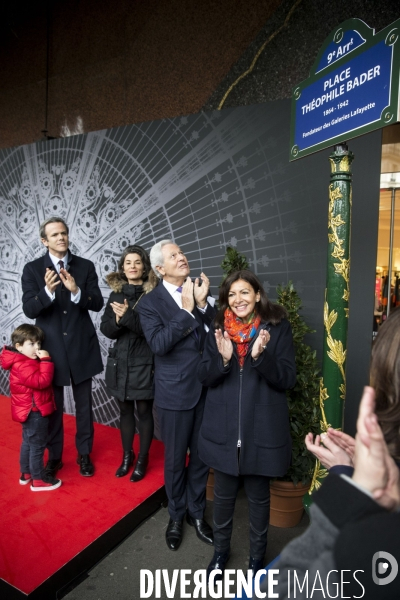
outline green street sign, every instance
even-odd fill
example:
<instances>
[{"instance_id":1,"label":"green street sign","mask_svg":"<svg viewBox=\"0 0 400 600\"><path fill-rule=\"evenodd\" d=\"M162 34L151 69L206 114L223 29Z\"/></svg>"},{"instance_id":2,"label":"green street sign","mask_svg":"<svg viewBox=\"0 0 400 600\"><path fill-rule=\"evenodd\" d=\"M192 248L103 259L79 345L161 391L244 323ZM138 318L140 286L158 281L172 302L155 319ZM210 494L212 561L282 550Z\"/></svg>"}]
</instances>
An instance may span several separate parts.
<instances>
[{"instance_id":1,"label":"green street sign","mask_svg":"<svg viewBox=\"0 0 400 600\"><path fill-rule=\"evenodd\" d=\"M293 89L292 102L290 150L290 161L294 160L396 122L399 120L400 18L374 36L374 30L358 19L350 19L339 25L328 37L319 53L308 78Z\"/></svg>"}]
</instances>

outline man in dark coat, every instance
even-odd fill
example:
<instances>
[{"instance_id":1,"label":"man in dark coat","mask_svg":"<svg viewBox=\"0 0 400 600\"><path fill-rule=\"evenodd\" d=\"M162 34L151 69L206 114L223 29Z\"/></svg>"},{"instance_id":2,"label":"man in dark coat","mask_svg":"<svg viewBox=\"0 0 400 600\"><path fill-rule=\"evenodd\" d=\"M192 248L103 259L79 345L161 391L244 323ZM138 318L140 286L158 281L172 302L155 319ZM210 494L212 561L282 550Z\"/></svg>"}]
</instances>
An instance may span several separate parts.
<instances>
[{"instance_id":1,"label":"man in dark coat","mask_svg":"<svg viewBox=\"0 0 400 600\"><path fill-rule=\"evenodd\" d=\"M146 339L155 356L155 404L165 449L165 482L170 518L166 533L167 546L172 550L177 550L181 543L183 522L185 514L188 523L196 528L197 536L206 543L213 544L212 530L204 519L206 481L209 469L199 458L197 450L198 435L204 408L205 393L197 377L197 366L200 361L206 334L204 325L209 326L216 312L207 300L209 282L204 274L193 283L189 277L190 269L186 258L178 246L169 240L163 240L154 246L150 253L150 260L154 271L163 279L162 283L141 299L137 306ZM189 463L186 469L187 448L191 451Z\"/></svg>"},{"instance_id":2,"label":"man in dark coat","mask_svg":"<svg viewBox=\"0 0 400 600\"><path fill-rule=\"evenodd\" d=\"M74 255L68 250L69 242L69 230L65 222L59 217L52 217L40 225L41 242L49 249L44 256L26 264L22 273L23 309L26 316L36 320L36 325L40 326L45 333L44 347L53 359L55 366L53 384L57 409L50 418L48 443L49 459L45 471L53 476L62 466L63 434L63 388L71 384L76 408L76 443L80 473L84 476L93 476L94 468L90 458L93 442L92 377L102 371L103 367L97 336L88 310L99 312L103 306L103 298L98 285L98 279L92 262Z\"/></svg>"}]
</instances>

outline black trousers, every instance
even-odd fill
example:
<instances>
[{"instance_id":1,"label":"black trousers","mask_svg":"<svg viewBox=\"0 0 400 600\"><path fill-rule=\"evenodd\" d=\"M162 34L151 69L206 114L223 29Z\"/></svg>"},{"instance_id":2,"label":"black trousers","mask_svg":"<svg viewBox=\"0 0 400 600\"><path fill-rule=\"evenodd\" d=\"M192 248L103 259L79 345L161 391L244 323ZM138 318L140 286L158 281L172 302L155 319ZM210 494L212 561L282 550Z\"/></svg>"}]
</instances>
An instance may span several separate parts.
<instances>
[{"instance_id":1,"label":"black trousers","mask_svg":"<svg viewBox=\"0 0 400 600\"><path fill-rule=\"evenodd\" d=\"M92 450L94 433L92 403L92 379L90 378L78 384L71 382L76 411L76 431L75 442L78 453L83 454L90 454ZM63 422L64 391L64 386L53 386L56 406L57 410L49 417L49 435L47 445L50 460L62 458L64 437Z\"/></svg>"},{"instance_id":2,"label":"black trousers","mask_svg":"<svg viewBox=\"0 0 400 600\"><path fill-rule=\"evenodd\" d=\"M197 405L192 409L179 411L169 410L157 407L157 411L160 427L162 440L165 446L164 476L166 493L168 498L168 508L170 516L173 520L182 520L187 508L190 515L194 518L199 519L203 518L206 502L206 486L209 468L198 456L198 439L204 408L205 394L203 394ZM186 468L187 452L188 447L191 451L188 465Z\"/></svg>"},{"instance_id":3,"label":"black trousers","mask_svg":"<svg viewBox=\"0 0 400 600\"><path fill-rule=\"evenodd\" d=\"M255 475L249 475L233 476L214 470L214 508L213 517L214 547L216 552L223 553L229 551L233 525L233 519L235 504L241 477L243 479L245 491L248 499L250 539L250 556L255 559L262 560L266 552L270 505L270 477Z\"/></svg>"}]
</instances>

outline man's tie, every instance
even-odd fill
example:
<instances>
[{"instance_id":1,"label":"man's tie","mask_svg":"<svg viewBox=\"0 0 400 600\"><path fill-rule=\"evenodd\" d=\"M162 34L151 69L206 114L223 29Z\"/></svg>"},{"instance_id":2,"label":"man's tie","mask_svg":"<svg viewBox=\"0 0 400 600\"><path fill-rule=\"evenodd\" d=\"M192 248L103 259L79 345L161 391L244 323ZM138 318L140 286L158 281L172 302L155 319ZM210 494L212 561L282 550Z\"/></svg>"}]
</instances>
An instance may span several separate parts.
<instances>
[{"instance_id":1,"label":"man's tie","mask_svg":"<svg viewBox=\"0 0 400 600\"><path fill-rule=\"evenodd\" d=\"M59 270L64 269L64 262L63 260L59 260L58 262L59 268Z\"/></svg>"}]
</instances>

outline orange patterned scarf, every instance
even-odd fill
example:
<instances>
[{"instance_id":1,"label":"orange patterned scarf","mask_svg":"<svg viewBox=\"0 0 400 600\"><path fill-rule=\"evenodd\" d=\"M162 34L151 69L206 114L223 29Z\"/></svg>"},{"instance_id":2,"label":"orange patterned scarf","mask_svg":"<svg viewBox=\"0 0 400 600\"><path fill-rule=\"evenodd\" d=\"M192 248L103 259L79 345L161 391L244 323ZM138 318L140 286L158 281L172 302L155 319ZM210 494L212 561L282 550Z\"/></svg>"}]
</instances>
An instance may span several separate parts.
<instances>
[{"instance_id":1,"label":"orange patterned scarf","mask_svg":"<svg viewBox=\"0 0 400 600\"><path fill-rule=\"evenodd\" d=\"M257 315L253 312L248 323L243 323L239 318L235 316L231 309L227 308L224 314L224 329L228 333L230 338L237 346L237 351L239 358L239 366L243 367L244 362L250 341L254 336L261 322L261 317Z\"/></svg>"}]
</instances>

